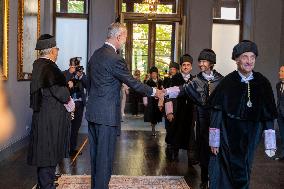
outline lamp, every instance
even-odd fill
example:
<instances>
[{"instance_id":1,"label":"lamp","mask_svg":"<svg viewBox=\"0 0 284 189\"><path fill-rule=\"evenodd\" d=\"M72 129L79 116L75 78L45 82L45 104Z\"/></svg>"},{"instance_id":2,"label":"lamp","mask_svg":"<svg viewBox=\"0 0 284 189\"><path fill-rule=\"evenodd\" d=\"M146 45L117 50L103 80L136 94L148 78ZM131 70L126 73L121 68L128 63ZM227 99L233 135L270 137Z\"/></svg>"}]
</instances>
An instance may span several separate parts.
<instances>
[{"instance_id":1,"label":"lamp","mask_svg":"<svg viewBox=\"0 0 284 189\"><path fill-rule=\"evenodd\" d=\"M157 4L161 3L160 2L160 0L144 0L144 3L147 3L149 6L150 13L155 13L156 12Z\"/></svg>"}]
</instances>

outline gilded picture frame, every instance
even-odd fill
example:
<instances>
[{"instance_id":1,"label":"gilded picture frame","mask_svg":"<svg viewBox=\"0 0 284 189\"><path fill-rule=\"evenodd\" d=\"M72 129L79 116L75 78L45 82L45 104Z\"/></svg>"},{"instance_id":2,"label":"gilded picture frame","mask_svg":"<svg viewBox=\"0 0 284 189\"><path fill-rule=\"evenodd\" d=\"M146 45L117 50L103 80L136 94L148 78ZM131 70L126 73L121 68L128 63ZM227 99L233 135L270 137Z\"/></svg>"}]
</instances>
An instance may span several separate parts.
<instances>
[{"instance_id":1,"label":"gilded picture frame","mask_svg":"<svg viewBox=\"0 0 284 189\"><path fill-rule=\"evenodd\" d=\"M18 0L18 48L18 52L17 77L18 81L27 81L31 80L32 74L32 67L33 61L37 59L37 52L35 51L36 41L40 34L40 0Z\"/></svg>"},{"instance_id":2,"label":"gilded picture frame","mask_svg":"<svg viewBox=\"0 0 284 189\"><path fill-rule=\"evenodd\" d=\"M0 30L1 28L0 37L0 80L7 80L8 78L8 43L9 25L9 0L0 0Z\"/></svg>"}]
</instances>

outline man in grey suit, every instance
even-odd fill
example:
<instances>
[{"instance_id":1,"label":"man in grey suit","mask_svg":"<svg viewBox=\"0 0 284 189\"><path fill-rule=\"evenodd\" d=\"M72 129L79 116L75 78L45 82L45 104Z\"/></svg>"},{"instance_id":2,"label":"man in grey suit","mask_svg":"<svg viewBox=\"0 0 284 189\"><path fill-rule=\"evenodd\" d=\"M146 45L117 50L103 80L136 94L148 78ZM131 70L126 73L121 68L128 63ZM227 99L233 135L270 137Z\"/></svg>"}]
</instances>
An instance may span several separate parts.
<instances>
[{"instance_id":1,"label":"man in grey suit","mask_svg":"<svg viewBox=\"0 0 284 189\"><path fill-rule=\"evenodd\" d=\"M88 64L87 76L89 81L89 96L86 108L86 118L89 123L88 127L89 133L91 164L92 189L109 189L108 185L110 180L112 169L112 164L114 155L117 131L121 123L120 98L120 91L122 83L124 83L131 88L138 92L146 94L148 96L155 96L163 98L163 92L143 84L132 77L123 58L116 53L125 44L127 36L127 31L125 25L118 23L114 23L109 26L105 44L94 52Z\"/></svg>"}]
</instances>

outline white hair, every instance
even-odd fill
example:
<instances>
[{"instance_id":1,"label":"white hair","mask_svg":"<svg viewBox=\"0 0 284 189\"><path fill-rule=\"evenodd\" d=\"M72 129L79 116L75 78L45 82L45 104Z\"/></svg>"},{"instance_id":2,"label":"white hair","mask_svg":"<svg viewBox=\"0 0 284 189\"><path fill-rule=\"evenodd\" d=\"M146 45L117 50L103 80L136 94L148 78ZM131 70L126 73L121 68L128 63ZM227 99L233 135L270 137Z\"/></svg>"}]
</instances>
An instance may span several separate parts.
<instances>
[{"instance_id":1,"label":"white hair","mask_svg":"<svg viewBox=\"0 0 284 189\"><path fill-rule=\"evenodd\" d=\"M47 55L50 54L50 53L52 49L53 48L49 48L47 49L39 50L39 56L42 57Z\"/></svg>"},{"instance_id":2,"label":"white hair","mask_svg":"<svg viewBox=\"0 0 284 189\"><path fill-rule=\"evenodd\" d=\"M107 38L107 39L119 36L122 33L126 31L127 31L126 26L121 23L113 23L108 27Z\"/></svg>"}]
</instances>

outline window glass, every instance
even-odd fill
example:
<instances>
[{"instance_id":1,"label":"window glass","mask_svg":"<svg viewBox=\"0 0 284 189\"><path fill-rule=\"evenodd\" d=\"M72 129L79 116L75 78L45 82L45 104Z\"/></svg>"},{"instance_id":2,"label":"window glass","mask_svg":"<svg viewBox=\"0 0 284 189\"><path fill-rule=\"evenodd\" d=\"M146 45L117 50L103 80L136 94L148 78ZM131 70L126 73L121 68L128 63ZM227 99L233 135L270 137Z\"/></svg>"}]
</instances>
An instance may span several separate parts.
<instances>
[{"instance_id":1,"label":"window glass","mask_svg":"<svg viewBox=\"0 0 284 189\"><path fill-rule=\"evenodd\" d=\"M233 47L239 42L240 29L240 25L228 24L213 24L212 43L212 48L215 52L217 57L216 60L217 62L214 68L216 68L221 74L226 75L231 72L235 70L236 70L236 66L235 62L231 59L232 51Z\"/></svg>"},{"instance_id":2,"label":"window glass","mask_svg":"<svg viewBox=\"0 0 284 189\"><path fill-rule=\"evenodd\" d=\"M56 12L59 13L74 13L83 14L87 14L87 4L88 0L57 0L56 3Z\"/></svg>"},{"instance_id":3,"label":"window glass","mask_svg":"<svg viewBox=\"0 0 284 189\"><path fill-rule=\"evenodd\" d=\"M162 73L166 71L164 70L167 70L169 65L171 61L172 43L172 37L173 27L172 25L160 24L156 24L156 37L155 56L155 64L161 74Z\"/></svg>"},{"instance_id":4,"label":"window glass","mask_svg":"<svg viewBox=\"0 0 284 189\"><path fill-rule=\"evenodd\" d=\"M133 40L132 59L132 71L136 70L136 69L140 70L141 76L143 76L146 72L147 74L148 56L148 41L149 25L147 24L133 24Z\"/></svg>"}]
</instances>

